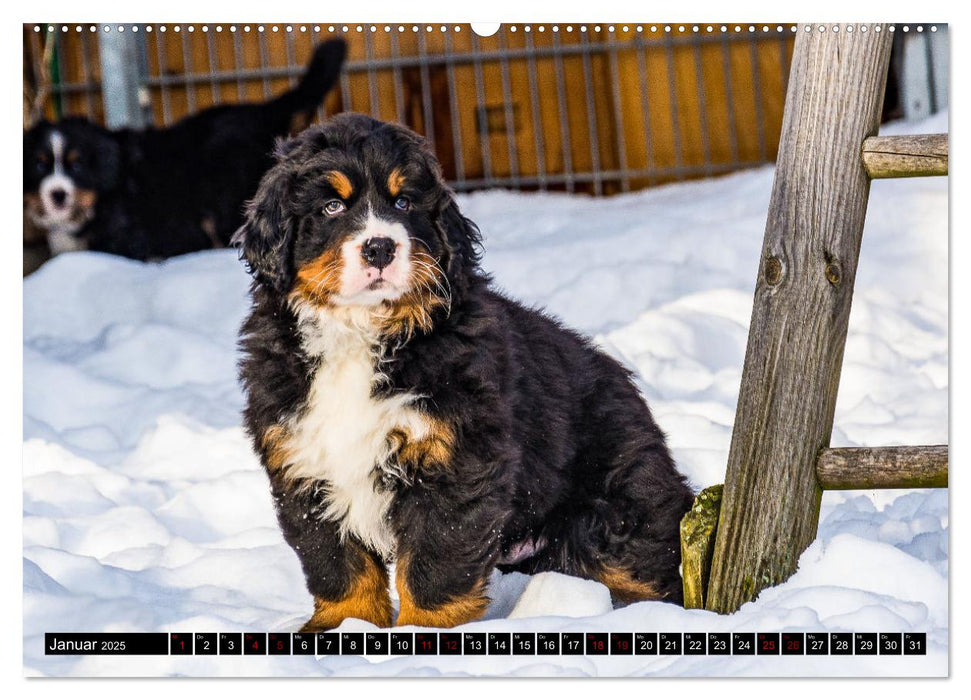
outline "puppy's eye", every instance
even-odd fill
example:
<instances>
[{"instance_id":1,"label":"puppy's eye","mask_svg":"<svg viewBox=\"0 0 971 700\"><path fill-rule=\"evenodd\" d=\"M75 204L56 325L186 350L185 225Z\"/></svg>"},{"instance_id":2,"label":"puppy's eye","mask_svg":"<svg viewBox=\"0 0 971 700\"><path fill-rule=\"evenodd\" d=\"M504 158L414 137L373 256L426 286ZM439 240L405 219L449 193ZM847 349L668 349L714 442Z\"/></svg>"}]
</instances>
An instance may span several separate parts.
<instances>
[{"instance_id":1,"label":"puppy's eye","mask_svg":"<svg viewBox=\"0 0 971 700\"><path fill-rule=\"evenodd\" d=\"M402 196L397 198L394 205L396 209L403 211L408 211L411 206L411 201L406 197Z\"/></svg>"},{"instance_id":2,"label":"puppy's eye","mask_svg":"<svg viewBox=\"0 0 971 700\"><path fill-rule=\"evenodd\" d=\"M46 171L47 167L47 162L42 159L38 159L35 164L36 170L42 173Z\"/></svg>"},{"instance_id":3,"label":"puppy's eye","mask_svg":"<svg viewBox=\"0 0 971 700\"><path fill-rule=\"evenodd\" d=\"M335 199L327 202L322 210L329 216L335 216L346 210L345 204L340 200Z\"/></svg>"}]
</instances>

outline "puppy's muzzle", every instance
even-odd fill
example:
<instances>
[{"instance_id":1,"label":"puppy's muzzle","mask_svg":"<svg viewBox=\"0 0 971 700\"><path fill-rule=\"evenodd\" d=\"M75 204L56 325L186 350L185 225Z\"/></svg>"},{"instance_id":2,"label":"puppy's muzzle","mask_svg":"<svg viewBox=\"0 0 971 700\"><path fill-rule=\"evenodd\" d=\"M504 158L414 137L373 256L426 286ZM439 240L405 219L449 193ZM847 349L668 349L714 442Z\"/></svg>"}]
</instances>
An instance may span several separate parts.
<instances>
[{"instance_id":1,"label":"puppy's muzzle","mask_svg":"<svg viewBox=\"0 0 971 700\"><path fill-rule=\"evenodd\" d=\"M368 265L377 268L380 272L394 260L397 244L391 238L385 237L376 237L366 240L361 249L361 254L363 259Z\"/></svg>"}]
</instances>

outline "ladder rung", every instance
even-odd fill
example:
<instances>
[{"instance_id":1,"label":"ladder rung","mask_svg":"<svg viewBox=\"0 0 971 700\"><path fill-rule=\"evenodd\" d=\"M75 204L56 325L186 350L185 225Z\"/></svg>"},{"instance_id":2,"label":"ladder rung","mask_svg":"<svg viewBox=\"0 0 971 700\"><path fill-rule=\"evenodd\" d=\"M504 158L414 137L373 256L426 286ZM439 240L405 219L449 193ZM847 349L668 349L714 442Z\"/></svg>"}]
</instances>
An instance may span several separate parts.
<instances>
[{"instance_id":1,"label":"ladder rung","mask_svg":"<svg viewBox=\"0 0 971 700\"><path fill-rule=\"evenodd\" d=\"M931 135L879 136L866 138L863 143L862 155L864 165L870 179L948 175L948 134L933 134Z\"/></svg>"},{"instance_id":2,"label":"ladder rung","mask_svg":"<svg viewBox=\"0 0 971 700\"><path fill-rule=\"evenodd\" d=\"M817 460L816 471L818 483L823 490L918 488L946 488L948 484L948 445L936 445L932 446L856 448L829 448L822 451Z\"/></svg>"}]
</instances>

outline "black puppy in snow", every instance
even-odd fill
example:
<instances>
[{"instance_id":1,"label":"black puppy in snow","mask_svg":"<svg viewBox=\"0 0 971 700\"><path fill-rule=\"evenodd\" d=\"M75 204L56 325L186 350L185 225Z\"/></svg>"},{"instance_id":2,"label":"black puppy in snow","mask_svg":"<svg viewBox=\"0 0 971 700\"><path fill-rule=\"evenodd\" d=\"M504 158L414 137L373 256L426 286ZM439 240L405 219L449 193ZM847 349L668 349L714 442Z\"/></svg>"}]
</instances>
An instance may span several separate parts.
<instances>
[{"instance_id":1,"label":"black puppy in snow","mask_svg":"<svg viewBox=\"0 0 971 700\"><path fill-rule=\"evenodd\" d=\"M84 249L113 253L140 260L157 259L225 245L242 222L243 203L253 196L264 172L272 165L271 153L275 139L308 125L327 91L336 83L345 55L344 41L331 40L318 47L297 87L265 103L216 106L188 117L168 128L110 131L81 118L67 118L58 123L41 122L24 134L24 219L35 229L45 232L51 254Z\"/></svg>"},{"instance_id":2,"label":"black puppy in snow","mask_svg":"<svg viewBox=\"0 0 971 700\"><path fill-rule=\"evenodd\" d=\"M303 630L329 629L351 616L388 627L393 622L386 565L395 560L400 607L396 623L446 627L476 619L486 610L489 575L496 566L528 572L557 571L603 581L618 601L657 599L681 603L679 522L693 498L627 369L543 313L498 294L478 266L479 232L460 212L436 161L420 137L402 127L348 113L280 145L276 164L265 176L236 239L254 275L252 312L243 327L241 373L248 401L244 419L269 476L284 536L298 554L317 608Z\"/></svg>"}]
</instances>

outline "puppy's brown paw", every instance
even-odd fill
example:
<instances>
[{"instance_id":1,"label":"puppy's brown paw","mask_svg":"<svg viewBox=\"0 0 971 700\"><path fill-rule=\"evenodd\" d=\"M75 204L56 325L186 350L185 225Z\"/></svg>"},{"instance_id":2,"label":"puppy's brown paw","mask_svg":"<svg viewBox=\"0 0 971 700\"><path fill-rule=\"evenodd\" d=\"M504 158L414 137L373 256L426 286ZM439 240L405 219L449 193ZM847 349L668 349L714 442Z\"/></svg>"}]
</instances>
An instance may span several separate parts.
<instances>
[{"instance_id":1,"label":"puppy's brown paw","mask_svg":"<svg viewBox=\"0 0 971 700\"><path fill-rule=\"evenodd\" d=\"M337 627L347 618L355 618L364 620L383 628L391 627L392 621L392 608L388 586L387 571L370 561L369 566L355 579L349 592L344 598L335 601L316 597L314 615L301 627L301 632L321 632Z\"/></svg>"},{"instance_id":2,"label":"puppy's brown paw","mask_svg":"<svg viewBox=\"0 0 971 700\"><path fill-rule=\"evenodd\" d=\"M324 632L337 627L347 618L355 618L364 620L383 628L391 627L392 621L392 610L390 598L386 593L384 597L377 596L369 599L347 599L337 602L316 599L315 611L311 618L299 629L300 633L313 633Z\"/></svg>"},{"instance_id":3,"label":"puppy's brown paw","mask_svg":"<svg viewBox=\"0 0 971 700\"><path fill-rule=\"evenodd\" d=\"M299 629L299 633L319 633L326 632L338 625L326 625L323 621L318 619L316 613Z\"/></svg>"}]
</instances>

